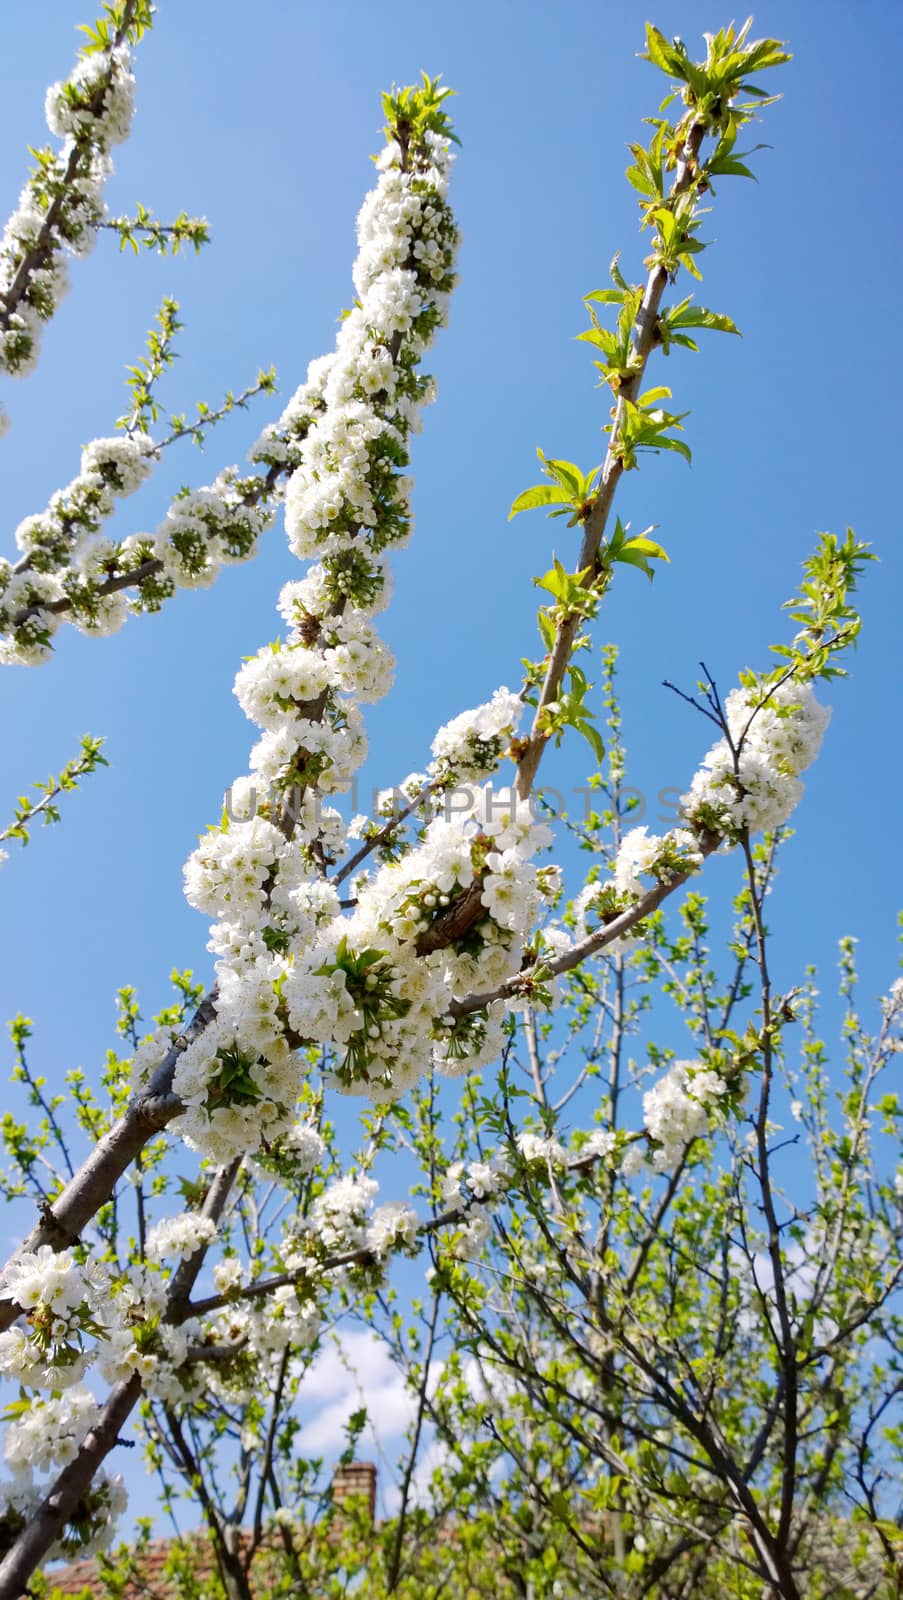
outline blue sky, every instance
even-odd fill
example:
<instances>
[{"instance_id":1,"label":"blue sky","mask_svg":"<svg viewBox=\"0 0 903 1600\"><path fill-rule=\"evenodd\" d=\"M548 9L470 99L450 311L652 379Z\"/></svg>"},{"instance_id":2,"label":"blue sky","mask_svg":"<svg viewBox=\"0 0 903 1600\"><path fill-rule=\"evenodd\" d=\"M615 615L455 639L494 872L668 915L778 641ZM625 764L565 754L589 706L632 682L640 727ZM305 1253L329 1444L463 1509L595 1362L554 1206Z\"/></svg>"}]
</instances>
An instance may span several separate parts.
<instances>
[{"instance_id":1,"label":"blue sky","mask_svg":"<svg viewBox=\"0 0 903 1600\"><path fill-rule=\"evenodd\" d=\"M462 151L453 191L463 233L460 288L432 361L441 396L414 448L416 539L396 560L396 595L383 626L399 658L396 693L368 714L372 753L363 782L389 784L424 762L435 726L518 678L520 657L535 651L533 576L570 553L568 532L538 515L505 521L512 496L536 478L535 446L588 465L600 459L605 406L586 349L572 339L584 323L580 296L603 284L615 248L633 275L643 254L634 202L623 179L624 148L662 96L660 76L637 60L645 12L629 0L363 4L162 2L156 28L139 50L139 114L108 194L115 211L140 200L165 216L183 208L209 216L214 243L198 258L132 260L107 240L73 272L73 292L48 331L36 376L2 388L13 426L2 445L5 552L17 523L77 471L79 445L109 431L123 407L123 364L135 359L161 297L176 294L187 326L165 398L178 411L250 382L259 365L277 364L282 397L220 428L203 454L182 445L118 526L154 528L176 486L207 482L243 452L303 376L308 359L332 346L337 312L349 302L354 220L379 142L379 89L428 69L454 85ZM631 780L649 794L685 783L708 741L707 729L660 687L663 677L691 685L702 656L726 687L742 665L762 665L817 529L853 526L882 556L863 584L864 635L848 681L831 691L835 711L824 754L811 776L772 916L778 935L777 984L790 985L808 960L831 967L839 933L858 934L869 993L888 983L896 960L900 547L894 462L900 453L890 383L903 353L890 282L901 244L896 197L899 5L881 0L853 12L839 1L786 0L758 11L755 30L788 38L796 58L774 78L785 97L754 136L772 146L753 157L760 183L724 182L703 235L718 242L705 258L701 300L736 319L744 340L710 336L699 354L658 362L649 380L671 383L694 453L693 465L655 459L629 479L618 509L639 528L654 522L673 562L652 585L627 571L608 602L595 637L620 643ZM149 1012L168 999L166 977L174 963L209 974L205 922L181 898L181 866L231 777L243 771L252 734L230 691L238 660L276 633L274 596L295 567L278 528L255 563L98 643L64 630L55 662L36 671L6 670L0 678L0 808L75 752L82 731L107 735L110 766L66 802L63 826L37 835L3 867L2 1016L22 1008L38 1023L34 1062L55 1081L72 1065L92 1071L111 1039L115 988L136 982ZM70 67L81 10L75 0L50 0L9 13L0 152L0 208L12 209L31 145L43 140L43 88ZM653 20L690 42L728 18L709 1L663 0ZM575 740L544 773L561 790L583 781L589 751Z\"/></svg>"}]
</instances>

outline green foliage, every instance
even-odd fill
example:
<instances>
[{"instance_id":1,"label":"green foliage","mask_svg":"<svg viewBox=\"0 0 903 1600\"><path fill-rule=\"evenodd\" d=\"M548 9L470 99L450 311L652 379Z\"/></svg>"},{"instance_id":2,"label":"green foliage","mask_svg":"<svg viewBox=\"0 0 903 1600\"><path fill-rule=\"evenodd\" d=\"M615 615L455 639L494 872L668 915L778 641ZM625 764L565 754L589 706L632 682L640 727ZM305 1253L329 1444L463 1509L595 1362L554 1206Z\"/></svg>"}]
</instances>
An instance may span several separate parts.
<instances>
[{"instance_id":1,"label":"green foliage","mask_svg":"<svg viewBox=\"0 0 903 1600\"><path fill-rule=\"evenodd\" d=\"M126 369L128 373L127 386L131 395L131 410L117 420L116 428L146 431L150 423L155 422L161 413L155 393L156 384L175 359L174 344L176 334L184 327L178 316L179 303L170 297L165 297L156 318L156 326L150 329L147 338L148 355Z\"/></svg>"},{"instance_id":2,"label":"green foliage","mask_svg":"<svg viewBox=\"0 0 903 1600\"><path fill-rule=\"evenodd\" d=\"M553 740L556 746L560 744L567 728L574 728L589 744L597 761L601 762L604 756L604 743L595 723L593 710L587 703L587 696L592 686L583 672L572 663L567 670L568 687L561 691L557 700L544 704L538 711L536 728L542 737Z\"/></svg>"},{"instance_id":3,"label":"green foliage","mask_svg":"<svg viewBox=\"0 0 903 1600\"><path fill-rule=\"evenodd\" d=\"M139 203L133 216L125 215L107 218L101 226L119 234L120 250L130 246L134 254L139 255L142 246L163 255L178 255L183 248L191 245L197 254L210 239L209 226L205 218L193 218L183 211L167 224L156 218L149 209Z\"/></svg>"},{"instance_id":4,"label":"green foliage","mask_svg":"<svg viewBox=\"0 0 903 1600\"><path fill-rule=\"evenodd\" d=\"M131 398L131 409L117 420L116 427L129 433L139 430L147 431L151 424L159 419L162 409L156 393L158 384L176 359L175 340L184 325L179 318L179 303L167 296L163 301L147 337L147 356L127 368L127 385ZM273 394L276 389L276 369L259 370L256 380L237 395L231 389L217 408L202 401L196 402L197 418L193 421L187 420L184 414L171 414L167 419L171 433L158 444L161 449L184 437L203 448L208 432L235 409L246 409L252 399L262 394Z\"/></svg>"},{"instance_id":5,"label":"green foliage","mask_svg":"<svg viewBox=\"0 0 903 1600\"><path fill-rule=\"evenodd\" d=\"M46 782L36 782L33 787L41 798L34 799L26 795L19 797L14 810L15 820L0 833L0 845L9 840L16 840L24 846L30 841L30 828L39 816L45 826L60 822L60 813L56 801L58 796L76 789L81 778L94 772L98 767L110 765L101 752L105 739L84 734L81 741L80 754L68 761L58 776L51 775Z\"/></svg>"},{"instance_id":6,"label":"green foliage","mask_svg":"<svg viewBox=\"0 0 903 1600\"><path fill-rule=\"evenodd\" d=\"M693 304L690 296L660 313L657 326L657 338L665 355L669 354L671 346L676 344L696 352L698 347L688 331L700 329L725 332L739 335L739 331L730 318Z\"/></svg>"},{"instance_id":7,"label":"green foliage","mask_svg":"<svg viewBox=\"0 0 903 1600\"><path fill-rule=\"evenodd\" d=\"M625 396L621 397L617 419L604 429L612 435L611 448L613 455L620 460L625 470L636 469L638 453L644 451L658 452L663 450L678 453L690 462L691 454L689 446L675 435L687 413L671 413L656 404L660 398L670 398L672 390L661 386L641 394L635 404Z\"/></svg>"},{"instance_id":8,"label":"green foliage","mask_svg":"<svg viewBox=\"0 0 903 1600\"><path fill-rule=\"evenodd\" d=\"M800 630L790 646L772 646L773 652L781 656L789 669L799 682L846 676L846 669L836 663L835 656L856 642L861 626L861 617L848 598L856 591L858 578L867 563L877 559L866 543L857 540L851 528L842 542L831 533L820 533L817 551L804 562L805 579L797 595L784 604L792 620L800 624Z\"/></svg>"},{"instance_id":9,"label":"green foliage","mask_svg":"<svg viewBox=\"0 0 903 1600\"><path fill-rule=\"evenodd\" d=\"M617 255L611 263L610 271L616 287L594 291L584 297L591 319L591 327L577 336L580 341L589 343L603 351L606 360L594 362L602 374L602 378L615 393L638 374L642 365L635 346L636 323L643 298L643 285L627 285L620 272ZM619 306L617 329L613 332L604 328L593 308L593 302Z\"/></svg>"},{"instance_id":10,"label":"green foliage","mask_svg":"<svg viewBox=\"0 0 903 1600\"><path fill-rule=\"evenodd\" d=\"M441 74L432 79L425 72L421 72L421 84L399 88L395 86L381 97L386 122L384 130L387 140L397 139L403 150L419 147L426 132L433 132L460 145L444 103L455 94L455 90L441 84Z\"/></svg>"},{"instance_id":11,"label":"green foliage","mask_svg":"<svg viewBox=\"0 0 903 1600\"><path fill-rule=\"evenodd\" d=\"M654 560L668 559L647 533L629 540L620 524L606 543L605 528L620 473L638 469L643 454L667 451L691 461L691 449L681 435L687 413L668 410L659 402L671 399L672 390L661 385L640 391L649 356L658 347L668 356L676 344L695 353L697 330L739 333L732 317L695 305L688 295L668 307L661 304L663 291L682 269L699 279L698 259L706 247L698 235L702 214L701 201L717 176L749 173L734 152L737 131L767 99L748 80L750 73L779 65L790 57L773 40L749 41L749 22L738 31L731 27L707 38L706 60L694 64L680 40L669 44L655 27L647 27L647 59L683 83L684 114L675 125L661 115L649 118L653 131L647 144L631 143L632 162L626 172L654 241L644 263L649 275L645 284L628 282L615 255L609 267L611 287L592 291L585 298L591 325L577 336L599 353L593 362L615 401L603 430L609 437L605 463L586 474L570 461L548 459L538 451L547 482L530 487L515 498L508 518L538 506L583 528L582 571L572 578L567 596L555 593L557 605L540 613L539 629L548 654L545 663L525 662L527 688L543 685L542 702L521 760L534 763L537 742L560 733L562 707L571 703L561 684L570 654L585 643L578 623L593 616L617 561L636 566L652 577ZM615 327L607 327L597 307L614 308ZM715 139L715 150L706 160L702 152L706 139ZM562 582L556 568L539 583ZM739 100L740 94L753 95L753 103Z\"/></svg>"},{"instance_id":12,"label":"green foliage","mask_svg":"<svg viewBox=\"0 0 903 1600\"><path fill-rule=\"evenodd\" d=\"M668 41L654 25L647 23L645 59L682 85L681 96L688 109L686 120L700 121L707 131L733 131L773 99L749 81L750 75L787 63L792 58L781 42L773 39L749 40L751 17L738 31L733 24L713 34L706 34L707 52L704 61L694 62L681 39ZM753 96L751 102L736 104L739 95Z\"/></svg>"},{"instance_id":13,"label":"green foliage","mask_svg":"<svg viewBox=\"0 0 903 1600\"><path fill-rule=\"evenodd\" d=\"M153 24L154 7L150 0L111 0L103 8L103 15L92 24L79 24L79 29L86 37L86 42L82 49L82 54L87 56L110 49L123 40L134 46Z\"/></svg>"},{"instance_id":14,"label":"green foliage","mask_svg":"<svg viewBox=\"0 0 903 1600\"><path fill-rule=\"evenodd\" d=\"M199 447L203 448L209 430L236 409L246 409L251 400L261 394L273 394L276 389L276 373L274 368L260 370L255 381L237 395L230 389L218 407L213 408L203 401L196 402L197 418L192 422L187 420L183 413L169 416L170 436L161 442L164 447L179 438L190 438Z\"/></svg>"},{"instance_id":15,"label":"green foliage","mask_svg":"<svg viewBox=\"0 0 903 1600\"><path fill-rule=\"evenodd\" d=\"M606 565L617 563L632 565L644 572L651 581L654 577L653 561L669 563L669 558L663 547L649 536L651 527L642 534L629 537L629 525L625 528L618 517L614 531L603 547L600 557Z\"/></svg>"},{"instance_id":16,"label":"green foliage","mask_svg":"<svg viewBox=\"0 0 903 1600\"><path fill-rule=\"evenodd\" d=\"M596 467L584 474L574 463L547 458L541 449L536 448L543 472L551 482L534 486L522 492L513 502L509 515L509 521L522 511L543 506L553 506L548 515L554 517L570 514L567 527L586 520L592 510L595 486L601 467Z\"/></svg>"}]
</instances>

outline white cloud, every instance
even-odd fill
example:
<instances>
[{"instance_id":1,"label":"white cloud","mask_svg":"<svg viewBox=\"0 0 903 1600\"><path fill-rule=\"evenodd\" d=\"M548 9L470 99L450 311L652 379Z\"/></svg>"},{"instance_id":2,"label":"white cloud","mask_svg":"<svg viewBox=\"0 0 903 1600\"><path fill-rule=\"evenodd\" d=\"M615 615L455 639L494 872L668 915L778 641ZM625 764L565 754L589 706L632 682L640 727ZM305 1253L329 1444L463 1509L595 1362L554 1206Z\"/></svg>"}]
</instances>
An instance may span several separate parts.
<instances>
[{"instance_id":1,"label":"white cloud","mask_svg":"<svg viewBox=\"0 0 903 1600\"><path fill-rule=\"evenodd\" d=\"M390 1444L399 1445L414 1414L415 1403L383 1342L376 1335L365 1332L345 1331L331 1336L310 1369L300 1395L301 1411L316 1405L316 1412L304 1423L299 1442L302 1451L316 1455L339 1454L346 1444L345 1425L350 1414L363 1406L368 1412L368 1423L362 1440L379 1452Z\"/></svg>"},{"instance_id":2,"label":"white cloud","mask_svg":"<svg viewBox=\"0 0 903 1600\"><path fill-rule=\"evenodd\" d=\"M359 1455L376 1460L379 1469L378 1490L381 1515L391 1515L397 1507L399 1490L395 1481L397 1460L404 1452L405 1433L415 1417L416 1397L409 1391L384 1342L368 1331L338 1330L327 1339L306 1376L298 1401L302 1427L298 1442L300 1453L324 1458L327 1470L346 1446L348 1417L363 1406L369 1418L359 1444ZM427 1424L422 1431L420 1450L413 1480L414 1499L425 1499L432 1472L444 1455ZM438 1380L442 1363L434 1363L431 1387Z\"/></svg>"}]
</instances>

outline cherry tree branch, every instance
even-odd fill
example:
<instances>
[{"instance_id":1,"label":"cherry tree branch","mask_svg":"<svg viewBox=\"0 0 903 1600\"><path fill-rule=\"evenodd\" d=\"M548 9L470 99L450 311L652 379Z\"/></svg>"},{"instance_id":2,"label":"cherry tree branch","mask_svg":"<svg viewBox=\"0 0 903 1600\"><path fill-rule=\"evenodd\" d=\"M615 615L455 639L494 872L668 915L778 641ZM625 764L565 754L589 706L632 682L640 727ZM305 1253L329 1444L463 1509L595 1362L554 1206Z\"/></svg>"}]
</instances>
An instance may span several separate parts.
<instances>
[{"instance_id":1,"label":"cherry tree branch","mask_svg":"<svg viewBox=\"0 0 903 1600\"><path fill-rule=\"evenodd\" d=\"M617 448L626 411L625 402L634 402L640 393L647 362L656 342L657 319L662 298L669 281L669 272L659 264L651 269L636 319L632 355L632 376L620 389L599 487L585 522L576 571L594 572L616 490L625 468ZM573 611L559 622L531 730L518 761L516 784L519 795L524 798L530 794L548 739L541 720L544 709L557 700L583 616ZM689 130L671 196L686 192L695 177L700 149L708 129L705 121L695 119Z\"/></svg>"},{"instance_id":2,"label":"cherry tree branch","mask_svg":"<svg viewBox=\"0 0 903 1600\"><path fill-rule=\"evenodd\" d=\"M688 882L694 873L675 873L667 882L659 883L632 906L613 917L600 928L557 957L543 960L535 977L531 974L535 961L493 990L467 996L451 1002L448 1008L449 1014L457 1018L472 1014L500 1000L516 998L529 991L531 984L543 982L574 969L615 941L630 934L637 924L653 912L678 889ZM711 835L700 843L700 851L704 858L712 855L724 841Z\"/></svg>"},{"instance_id":3,"label":"cherry tree branch","mask_svg":"<svg viewBox=\"0 0 903 1600\"><path fill-rule=\"evenodd\" d=\"M7 290L0 292L0 332L7 333L35 274L47 266L54 251L54 233L71 190L79 174L80 165L91 148L92 142L89 122L88 132L74 137L58 193L48 208L30 249L25 253ZM109 48L111 52L125 41L134 23L138 7L138 0L125 0L118 27L114 30ZM92 110L100 110L109 86L109 77L105 77L98 85L91 101Z\"/></svg>"}]
</instances>

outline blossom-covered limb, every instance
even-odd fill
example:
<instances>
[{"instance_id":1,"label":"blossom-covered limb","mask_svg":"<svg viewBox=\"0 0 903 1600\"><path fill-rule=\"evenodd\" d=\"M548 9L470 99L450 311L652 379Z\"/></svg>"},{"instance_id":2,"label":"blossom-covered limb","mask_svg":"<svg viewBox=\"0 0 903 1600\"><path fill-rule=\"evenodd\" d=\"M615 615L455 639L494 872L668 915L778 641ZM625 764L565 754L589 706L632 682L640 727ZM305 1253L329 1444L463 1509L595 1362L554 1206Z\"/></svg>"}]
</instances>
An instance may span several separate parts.
<instances>
[{"instance_id":1,"label":"blossom-covered limb","mask_svg":"<svg viewBox=\"0 0 903 1600\"><path fill-rule=\"evenodd\" d=\"M211 947L218 956L217 1023L178 1061L172 1085L187 1107L178 1124L182 1136L219 1161L236 1148L250 1149L290 1128L299 1081L295 1042L319 1040L346 974L368 992L367 1012L378 1008L397 1019L408 1009L372 956L355 949L339 920L340 904L327 870L345 849L341 817L321 800L347 787L366 750L361 704L381 699L392 681L393 661L372 620L388 599L387 549L404 544L411 533L409 440L434 389L418 365L446 313L458 233L446 198L452 158L450 125L443 104L449 92L425 77L422 85L385 98L388 143L378 161L379 177L358 218L359 253L353 272L358 301L342 324L334 354L313 365L291 408L306 428L286 491L286 524L291 548L300 559L316 561L305 578L285 585L278 604L291 632L243 663L234 690L245 713L263 732L251 753L249 775L235 780L229 812L185 864L186 893L193 906L215 917ZM255 454L280 461L284 451L267 432ZM375 1016L368 1018L368 1039L380 1034Z\"/></svg>"},{"instance_id":2,"label":"blossom-covered limb","mask_svg":"<svg viewBox=\"0 0 903 1600\"><path fill-rule=\"evenodd\" d=\"M30 1511L27 1524L0 1561L0 1600L19 1600L33 1571L48 1556L120 1437L120 1433L142 1393L142 1376L137 1370L113 1386L97 1418L83 1440L74 1459L64 1469L40 1503ZM178 1320L205 1259L203 1245L183 1260L170 1285L162 1321ZM215 1175L199 1216L215 1227L229 1199L239 1164L235 1163Z\"/></svg>"},{"instance_id":3,"label":"blossom-covered limb","mask_svg":"<svg viewBox=\"0 0 903 1600\"><path fill-rule=\"evenodd\" d=\"M607 296L631 300L624 371L609 377L617 397L609 447L598 490L580 495L573 520L584 525L578 577L572 581L558 564L549 584L560 603L545 620L551 629L550 654L531 733L510 746L517 763L517 805L528 800L542 753L561 715L570 716L587 732L586 714L563 704L581 697L588 686L583 675L568 667L581 623L591 614L608 579L614 559L644 559L637 548L630 556L613 541L602 551L607 514L621 473L634 463L628 443L646 362L655 344L666 342L661 304L665 287L692 252L699 197L710 185L708 165L701 163L701 146L709 134L717 139L716 157L751 112L737 101L750 66L777 65L787 56L773 40L747 44L745 30L709 38L709 58L702 68L688 68L687 111L676 130L670 130L670 145L678 174L670 195L660 194L657 207L644 202L647 218L658 230L645 292L632 292L613 268L618 289ZM524 919L525 887L533 868L517 867L496 850L490 871L465 869L452 880L453 894L433 895L426 849L405 868L410 877L420 868L425 888L407 914L421 919L414 948L420 957L458 950L483 922L490 895L504 894L510 918L514 900L524 901L516 913ZM463 1064L470 1053L462 1038L455 1036L450 1053ZM561 685L568 669L581 693L564 696ZM496 1036L489 1028L472 1059L489 1049ZM701 94L699 84L708 72L719 93ZM551 491L534 504L569 498L566 490ZM393 1092L399 1092L405 1073L393 1072ZM517 847L522 860L533 852L523 839ZM720 326L726 321L706 313L707 325ZM348 1088L360 1072L357 1067L343 1081ZM367 923L374 947L383 943ZM397 959L391 970L403 988ZM666 133L663 125L657 136L660 151ZM382 1019L373 1018L373 1028L378 1032ZM494 953L500 963L504 954L498 946ZM400 1030L393 1028L390 1035L394 1043ZM702 826L702 835L718 830ZM383 873L386 888L392 875ZM363 901L357 919L363 921Z\"/></svg>"},{"instance_id":4,"label":"blossom-covered limb","mask_svg":"<svg viewBox=\"0 0 903 1600\"><path fill-rule=\"evenodd\" d=\"M602 925L584 939L543 950L535 984L527 973L526 993L539 997L544 982L570 970L635 927L725 839L733 843L747 830L780 826L797 804L802 789L798 775L816 756L827 720L806 680L839 672L836 657L856 634L849 594L867 552L851 535L842 543L827 534L806 567L806 583L791 607L802 627L789 650L790 664L764 679L751 678L724 703L727 763L718 744L709 754L683 803L691 826L656 841L639 828L623 838L613 882L592 887L591 907ZM424 845L381 870L355 916L394 921L393 945L406 962L414 955L422 1009L407 1023L410 1006L400 1006L371 958L358 969L349 946L329 952L316 944L288 973L284 986L289 1012L277 1058L291 1074L296 1070L283 1054L286 1033L294 1049L315 1030L324 1041L350 1045L347 1058L373 1093L372 1072L385 1073L388 1050L395 1073L402 1044L418 1077L423 1068L423 1029L433 1029L441 970L432 970L442 951L419 958L415 949L424 927L445 917L441 886L460 884L466 894L474 875L473 818L479 816L484 864L497 853L485 849L493 834L513 842L532 836L533 818L489 791L455 826L438 817L429 827ZM103 1137L87 1163L32 1232L26 1248L71 1243L147 1139L185 1109L176 1074L190 1049L204 1063L199 1104L204 1107L209 1073L227 1069L253 1111L259 1099L253 1051L242 1068L228 1036L203 1038L218 1016L216 991L205 999L185 1033L162 1043L150 1077L122 1122ZM205 895L247 895L255 908L274 860L282 858L282 836L262 818L220 836L228 852L204 865ZM501 982L491 989L444 991L440 1009L456 1027L525 991L516 943L488 953L503 964ZM263 988L263 1011L251 1010L255 1028L274 1026L272 1002ZM316 887L316 904L335 912L334 889ZM17 1313L9 1302L0 1301L0 1326L8 1326ZM239 962L232 992L241 995L247 969ZM325 997L329 1007L318 1021L310 1006L312 997L322 1009ZM489 1050L497 1048L488 1028L479 1036ZM465 1062L475 1047L469 1040L458 1047ZM377 1007L384 1013L374 1035L369 1029ZM470 956L458 968L458 979L474 967ZM364 1004L363 1032L354 1009ZM644 891L643 876L656 878L653 888ZM417 916L411 916L411 889L416 893Z\"/></svg>"},{"instance_id":5,"label":"blossom-covered limb","mask_svg":"<svg viewBox=\"0 0 903 1600\"><path fill-rule=\"evenodd\" d=\"M673 893L685 885L698 867L661 882L647 893L634 905L614 914L603 925L559 955L543 957L537 978L539 984L575 969L610 945L630 934L636 925L651 914ZM453 1015L464 1017L500 1000L511 999L530 991L532 980L530 968L532 964L493 991L465 996L451 1003L450 1010ZM703 859L714 853L723 842L719 837L711 837L698 846Z\"/></svg>"},{"instance_id":6,"label":"blossom-covered limb","mask_svg":"<svg viewBox=\"0 0 903 1600\"><path fill-rule=\"evenodd\" d=\"M116 1185L148 1142L182 1110L181 1102L171 1091L172 1073L180 1052L185 1049L197 1032L207 1026L213 1014L213 997L206 996L171 1051L170 1056L144 1094L135 1097L125 1114L101 1137L77 1172L50 1206L44 1208L37 1223L5 1265L4 1278L22 1255L37 1253L43 1246L62 1251L78 1241L80 1234L113 1193ZM0 1297L0 1330L8 1329L22 1310L9 1296Z\"/></svg>"},{"instance_id":7,"label":"blossom-covered limb","mask_svg":"<svg viewBox=\"0 0 903 1600\"><path fill-rule=\"evenodd\" d=\"M188 1304L185 1308L185 1317L200 1317L239 1301L252 1302L266 1298L282 1288L300 1286L310 1281L312 1275L333 1272L345 1267L373 1265L381 1259L379 1246L375 1238L353 1249L309 1258L309 1263L294 1270L258 1280L229 1293L214 1294ZM466 1219L469 1209L479 1201L474 1197L459 1205L449 1207L427 1219L420 1219L412 1214L410 1243L428 1238L432 1234L456 1225ZM582 1157L584 1164L590 1158Z\"/></svg>"},{"instance_id":8,"label":"blossom-covered limb","mask_svg":"<svg viewBox=\"0 0 903 1600\"><path fill-rule=\"evenodd\" d=\"M394 405L405 435L410 429L415 401L429 398L429 384L415 375L416 360L441 318L440 302L447 289L455 229L432 177L434 157L448 165L448 142L432 130L443 96L431 88L425 94L417 177L398 179L407 158L396 141L389 147L380 192L391 206L383 224L371 198L361 218L365 241L359 268L361 288L372 290L369 317L387 320L386 345L374 346L369 320L350 317L343 326L341 361L329 357L288 408L283 424L267 431L254 454L267 465L266 482L274 483L287 470L298 471L299 449L325 406L320 391L334 367L333 412L315 438L315 448L340 467L329 427L346 427L343 386L391 384L391 396L377 387L374 398L392 417ZM220 996L216 987L204 999L186 1031L164 1041L124 1118L103 1136L82 1169L32 1231L23 1248L32 1251L46 1243L58 1248L76 1239L146 1141L186 1109L183 1095L172 1092L178 1069L217 1017ZM326 610L330 630L339 630L325 664L351 686L367 676L376 650L365 639L362 660L341 633L341 616L351 600L375 610L385 586L385 565L378 551L339 548L334 536L317 573L300 585L289 585L283 601L305 637L305 602ZM396 542L408 528L403 484L393 461L398 452L396 423L376 418L373 463L366 454L356 463L353 490L358 520L367 505L380 506L379 542ZM257 819L251 830L290 843L295 830L293 806L302 820L305 783L289 768L289 783L278 805L280 831ZM318 476L308 467L309 499L296 492L297 517L315 518ZM359 737L348 740L338 723L335 754L345 760L361 751ZM309 672L323 672L315 650L284 656L287 664L310 662ZM396 381L390 369L401 349L401 329L407 329L403 373ZM307 710L308 740L324 714L326 701ZM0 1303L0 1326L9 1326L17 1311L7 1299ZM296 761L297 739L293 733L286 744L282 762ZM223 1039L202 1050L215 1066ZM249 1099L259 1136L263 1121L253 1113L257 1090ZM408 147L414 130L410 120L402 126ZM417 221L417 251L412 254L412 224ZM395 265L398 249L403 263L412 255L414 266ZM341 493L345 483L339 470L336 485ZM321 829L313 808L314 835ZM430 234L439 227L441 244ZM404 207L396 207L399 187ZM297 865L305 863L295 847ZM264 883L255 875L255 891Z\"/></svg>"},{"instance_id":9,"label":"blossom-covered limb","mask_svg":"<svg viewBox=\"0 0 903 1600\"><path fill-rule=\"evenodd\" d=\"M106 635L121 627L130 613L156 612L180 587L207 587L224 565L252 559L262 533L272 522L281 497L280 466L243 477L231 467L202 489L180 491L155 534L134 534L118 540L105 535L102 524L115 512L116 501L133 493L147 480L163 449L185 436L200 442L206 431L230 411L274 387L274 373L262 371L255 382L237 396L230 393L220 408L200 407L196 421L173 417L171 434L156 442L143 428L158 413L152 386L168 359L175 302L165 302L161 315L162 335L151 335L151 359L142 363L132 387L134 403L122 436L94 440L82 451L80 474L52 497L45 512L25 518L15 532L21 555L16 565L0 559L0 663L35 665L50 660L53 634L63 619L92 635Z\"/></svg>"},{"instance_id":10,"label":"blossom-covered limb","mask_svg":"<svg viewBox=\"0 0 903 1600\"><path fill-rule=\"evenodd\" d=\"M160 447L141 433L129 441L100 441L80 479L53 500L46 516L27 519L16 534L25 558L16 569L0 562L0 630L7 635L1 651L6 660L32 664L48 659L54 629L66 617L94 633L110 632L124 621L128 611L157 611L178 586L197 587L211 584L223 563L248 559L274 514L286 479L294 483L294 497L311 523L295 553L322 553L336 617L368 589L367 610L375 610L385 579L381 554L387 544L400 542L409 524L402 498L408 486L396 471L420 406L431 399L431 382L415 378L416 361L444 316L455 230L444 197L447 173L428 182L434 154L426 144L412 157L417 138L407 105L411 149L393 146L409 189L401 212L392 218L393 195L381 218L373 201L361 220L368 233L358 269L360 290L367 286L367 308L357 306L343 325L338 355L312 364L309 379L254 447L251 460L258 470L244 477L231 468L205 488L178 496L155 535L134 534L120 543L97 539L96 496L130 492ZM316 484L321 475L320 453L331 454L331 477L319 486L333 495L360 490L337 466L335 453L353 443L365 447L369 461L360 456L365 498L346 503L343 515L378 517L378 526L367 529L371 557L339 551L336 541L354 534L353 528L329 527L332 548L323 542L323 527L341 515L341 504L310 489L305 509L299 483ZM121 487L115 469L130 444L138 459L129 465L129 486ZM177 435L209 425L212 412L175 430ZM334 431L352 424L353 437L341 440ZM386 225L392 237L385 262L377 254L386 248ZM270 374L262 374L258 387L269 387ZM440 106L446 91L431 89ZM289 519L301 526L290 502Z\"/></svg>"},{"instance_id":11,"label":"blossom-covered limb","mask_svg":"<svg viewBox=\"0 0 903 1600\"><path fill-rule=\"evenodd\" d=\"M66 253L83 254L91 247L98 223L104 218L103 185L112 169L109 151L129 136L135 90L129 46L137 42L153 20L150 0L119 0L108 9L109 20L103 19L92 30L71 77L47 90L46 113L51 131L65 141L58 155L49 150L38 152L38 166L25 186L17 210L8 221L0 246L0 370L20 376L34 367L42 325L51 318L67 285Z\"/></svg>"}]
</instances>

